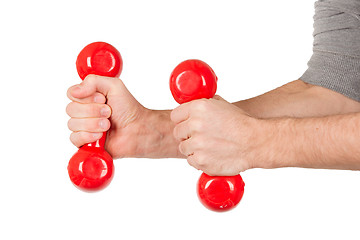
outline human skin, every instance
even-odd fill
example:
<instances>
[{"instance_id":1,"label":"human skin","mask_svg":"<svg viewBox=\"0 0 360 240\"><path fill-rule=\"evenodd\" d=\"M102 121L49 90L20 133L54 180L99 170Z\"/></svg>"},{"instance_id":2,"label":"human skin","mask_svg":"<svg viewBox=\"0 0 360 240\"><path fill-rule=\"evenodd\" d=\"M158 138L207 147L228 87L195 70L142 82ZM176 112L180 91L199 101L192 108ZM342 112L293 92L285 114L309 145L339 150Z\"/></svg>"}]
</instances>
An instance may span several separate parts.
<instances>
[{"instance_id":1,"label":"human skin","mask_svg":"<svg viewBox=\"0 0 360 240\"><path fill-rule=\"evenodd\" d=\"M67 107L67 113L71 118L67 124L72 132L70 139L77 147L100 138L103 132L109 130L105 148L114 158L133 157L160 158L168 157L177 158L186 158L190 165L211 175L233 175L251 168L305 167L310 168L360 169L360 159L356 158L360 144L356 140L359 134L355 131L360 123L360 103L333 91L297 80L257 97L234 103L229 103L217 95L214 99L202 99L183 104L174 110L150 110L141 105L126 88L120 79L89 75L82 83L69 88L67 95L73 101Z\"/></svg>"}]
</instances>

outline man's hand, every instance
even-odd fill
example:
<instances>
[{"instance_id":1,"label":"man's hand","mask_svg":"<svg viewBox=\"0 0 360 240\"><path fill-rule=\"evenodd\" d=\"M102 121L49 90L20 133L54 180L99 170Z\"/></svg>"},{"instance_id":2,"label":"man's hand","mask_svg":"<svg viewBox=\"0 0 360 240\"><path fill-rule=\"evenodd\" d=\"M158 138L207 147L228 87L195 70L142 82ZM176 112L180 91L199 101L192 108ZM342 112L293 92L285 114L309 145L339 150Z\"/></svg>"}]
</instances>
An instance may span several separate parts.
<instances>
[{"instance_id":1,"label":"man's hand","mask_svg":"<svg viewBox=\"0 0 360 240\"><path fill-rule=\"evenodd\" d=\"M182 154L186 156L189 164L197 169L201 170L210 175L215 175L219 176L228 175L235 175L250 168L254 167L254 163L253 148L257 145L255 141L258 130L255 126L257 120L249 116L239 108L228 102L216 95L213 99L205 99L195 100L181 105L172 111L171 115L171 119L176 125L173 132L175 138L180 141L179 150Z\"/></svg>"},{"instance_id":2,"label":"man's hand","mask_svg":"<svg viewBox=\"0 0 360 240\"><path fill-rule=\"evenodd\" d=\"M115 158L126 156L131 156L136 155L137 148L136 136L138 131L140 131L140 119L144 118L148 110L143 107L130 93L120 79L116 78L103 77L89 74L81 84L70 87L67 93L72 102L67 105L66 112L71 118L68 123L68 127L73 132L70 137L71 141L75 146L79 147L87 143L95 141L99 139L105 131L109 130L106 144L106 148L111 155Z\"/></svg>"}]
</instances>

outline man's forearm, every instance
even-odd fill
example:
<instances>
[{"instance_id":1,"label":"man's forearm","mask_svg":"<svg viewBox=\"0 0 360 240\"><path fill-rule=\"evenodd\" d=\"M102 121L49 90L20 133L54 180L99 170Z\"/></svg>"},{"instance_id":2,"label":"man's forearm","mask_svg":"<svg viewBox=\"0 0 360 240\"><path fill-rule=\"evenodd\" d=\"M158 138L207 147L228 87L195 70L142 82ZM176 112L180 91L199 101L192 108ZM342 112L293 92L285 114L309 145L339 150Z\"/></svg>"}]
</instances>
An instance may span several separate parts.
<instances>
[{"instance_id":1,"label":"man's forearm","mask_svg":"<svg viewBox=\"0 0 360 240\"><path fill-rule=\"evenodd\" d=\"M283 86L261 95L250 99L237 102L233 104L239 107L252 116L258 118L299 117L316 117L329 115L350 113L360 111L360 103L350 99L340 94L324 88L304 83L303 81L299 80L288 83ZM171 110L155 110L149 112L147 119L147 130L141 131L139 137L146 139L146 150L138 154L138 157L151 157L155 158L160 157L184 157L178 150L178 146L179 142L174 139L172 134L174 125L170 119L170 114Z\"/></svg>"},{"instance_id":2,"label":"man's forearm","mask_svg":"<svg viewBox=\"0 0 360 240\"><path fill-rule=\"evenodd\" d=\"M338 93L328 89L305 83L300 80L296 80L259 96L234 103L234 104L253 116L259 118L293 117L315 117L349 113L360 112L360 103L357 102Z\"/></svg>"},{"instance_id":3,"label":"man's forearm","mask_svg":"<svg viewBox=\"0 0 360 240\"><path fill-rule=\"evenodd\" d=\"M269 168L288 167L320 168L325 169L337 169L360 170L360 112L353 114L339 115L317 118L305 118L301 119L291 118L285 118L260 120L260 128L264 131L262 135L262 145L259 149L259 160L260 165L255 167Z\"/></svg>"},{"instance_id":4,"label":"man's forearm","mask_svg":"<svg viewBox=\"0 0 360 240\"><path fill-rule=\"evenodd\" d=\"M143 146L137 148L134 158L135 157L158 158L182 158L186 157L180 153L178 147L180 142L176 140L173 135L174 124L170 118L171 110L149 110L145 116L145 120L142 126L138 127L137 137Z\"/></svg>"}]
</instances>

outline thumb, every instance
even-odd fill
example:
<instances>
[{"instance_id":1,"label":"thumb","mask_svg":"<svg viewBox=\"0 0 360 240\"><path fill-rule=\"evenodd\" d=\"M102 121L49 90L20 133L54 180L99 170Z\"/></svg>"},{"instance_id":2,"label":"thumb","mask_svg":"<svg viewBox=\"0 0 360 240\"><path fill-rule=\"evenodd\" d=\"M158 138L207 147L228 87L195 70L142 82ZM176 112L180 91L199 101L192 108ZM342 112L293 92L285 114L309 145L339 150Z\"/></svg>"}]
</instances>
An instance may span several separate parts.
<instances>
[{"instance_id":1,"label":"thumb","mask_svg":"<svg viewBox=\"0 0 360 240\"><path fill-rule=\"evenodd\" d=\"M82 94L82 96L90 96L95 93L101 93L106 99L106 103L111 107L112 111L112 118L121 118L123 122L125 118L131 118L138 110L142 106L133 96L126 87L124 83L118 78L107 77L95 75L88 75L80 85L80 89L79 94Z\"/></svg>"},{"instance_id":2,"label":"thumb","mask_svg":"<svg viewBox=\"0 0 360 240\"><path fill-rule=\"evenodd\" d=\"M114 78L95 75L88 75L83 81L81 84L77 85L70 90L70 93L73 97L78 98L85 98L91 96L97 92L102 93L105 97L109 95L110 93L115 92L121 92L121 85L120 88L118 84L123 85L122 81L118 78Z\"/></svg>"}]
</instances>

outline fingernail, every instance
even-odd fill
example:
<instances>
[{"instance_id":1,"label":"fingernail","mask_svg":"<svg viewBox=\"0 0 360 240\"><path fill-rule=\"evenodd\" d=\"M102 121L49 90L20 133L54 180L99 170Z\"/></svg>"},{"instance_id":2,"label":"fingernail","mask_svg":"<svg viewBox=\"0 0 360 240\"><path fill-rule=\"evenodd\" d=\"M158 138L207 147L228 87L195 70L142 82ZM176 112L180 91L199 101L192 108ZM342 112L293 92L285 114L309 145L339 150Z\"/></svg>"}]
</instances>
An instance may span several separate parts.
<instances>
[{"instance_id":1,"label":"fingernail","mask_svg":"<svg viewBox=\"0 0 360 240\"><path fill-rule=\"evenodd\" d=\"M93 133L93 138L100 138L102 135L102 133Z\"/></svg>"},{"instance_id":2,"label":"fingernail","mask_svg":"<svg viewBox=\"0 0 360 240\"><path fill-rule=\"evenodd\" d=\"M104 119L102 120L100 120L99 123L100 128L105 129L106 129L107 125L107 121Z\"/></svg>"},{"instance_id":3,"label":"fingernail","mask_svg":"<svg viewBox=\"0 0 360 240\"><path fill-rule=\"evenodd\" d=\"M104 107L102 108L101 108L100 112L101 116L106 117L108 117L110 113L110 111L108 107Z\"/></svg>"}]
</instances>

